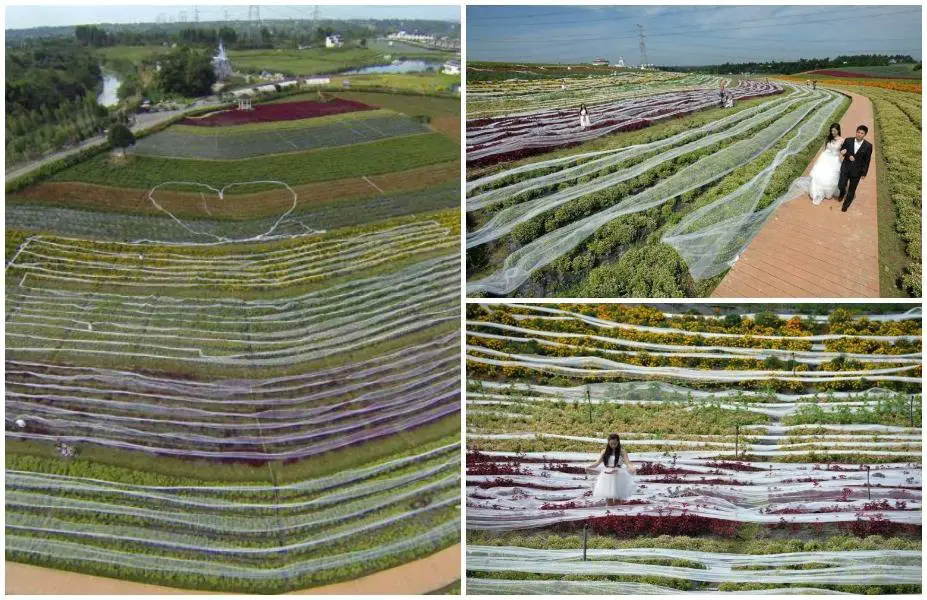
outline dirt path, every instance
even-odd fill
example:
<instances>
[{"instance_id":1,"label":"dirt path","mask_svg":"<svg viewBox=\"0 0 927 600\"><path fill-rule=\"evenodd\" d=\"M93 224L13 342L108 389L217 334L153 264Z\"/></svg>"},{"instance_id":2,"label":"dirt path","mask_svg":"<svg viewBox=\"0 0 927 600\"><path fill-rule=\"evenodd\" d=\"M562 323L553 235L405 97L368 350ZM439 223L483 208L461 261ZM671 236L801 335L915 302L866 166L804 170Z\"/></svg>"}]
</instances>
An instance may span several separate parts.
<instances>
[{"instance_id":1,"label":"dirt path","mask_svg":"<svg viewBox=\"0 0 927 600\"><path fill-rule=\"evenodd\" d=\"M450 585L461 578L460 564L461 546L457 544L426 558L372 574L352 581L292 592L291 595L325 594L422 594ZM216 594L215 592L192 591L70 572L7 561L5 565L6 577L6 594L40 595L145 595Z\"/></svg>"},{"instance_id":2,"label":"dirt path","mask_svg":"<svg viewBox=\"0 0 927 600\"><path fill-rule=\"evenodd\" d=\"M740 298L753 297L805 297L812 298L879 297L879 269L876 180L877 156L882 150L875 145L868 175L860 181L854 202L845 214L841 212L841 203L835 199L825 200L817 207L806 197L795 199L779 207L714 291L712 297ZM854 135L857 125L864 124L870 128L867 138L870 142L875 139L875 123L870 99L854 93L847 93L853 101L840 123L844 138ZM812 162L805 171L805 176L810 173Z\"/></svg>"}]
</instances>

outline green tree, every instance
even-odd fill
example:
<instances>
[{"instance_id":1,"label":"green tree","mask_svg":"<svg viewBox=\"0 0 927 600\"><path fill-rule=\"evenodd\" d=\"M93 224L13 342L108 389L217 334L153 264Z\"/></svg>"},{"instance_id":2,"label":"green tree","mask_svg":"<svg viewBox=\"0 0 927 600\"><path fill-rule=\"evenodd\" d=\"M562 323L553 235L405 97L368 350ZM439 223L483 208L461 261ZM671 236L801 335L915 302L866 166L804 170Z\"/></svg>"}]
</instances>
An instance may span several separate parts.
<instances>
[{"instance_id":1,"label":"green tree","mask_svg":"<svg viewBox=\"0 0 927 600\"><path fill-rule=\"evenodd\" d=\"M163 91L176 93L186 96L198 96L210 93L211 87L217 80L212 66L211 57L208 52L194 50L188 47L182 47L171 52L161 61L160 83Z\"/></svg>"},{"instance_id":2,"label":"green tree","mask_svg":"<svg viewBox=\"0 0 927 600\"><path fill-rule=\"evenodd\" d=\"M117 124L111 128L108 135L108 139L112 146L118 150L120 155L124 155L125 148L135 144L135 137L131 130L126 126L122 124Z\"/></svg>"},{"instance_id":3,"label":"green tree","mask_svg":"<svg viewBox=\"0 0 927 600\"><path fill-rule=\"evenodd\" d=\"M75 36L77 40L86 45L98 47L107 45L110 41L106 31L99 27L91 25L81 25L75 27Z\"/></svg>"}]
</instances>

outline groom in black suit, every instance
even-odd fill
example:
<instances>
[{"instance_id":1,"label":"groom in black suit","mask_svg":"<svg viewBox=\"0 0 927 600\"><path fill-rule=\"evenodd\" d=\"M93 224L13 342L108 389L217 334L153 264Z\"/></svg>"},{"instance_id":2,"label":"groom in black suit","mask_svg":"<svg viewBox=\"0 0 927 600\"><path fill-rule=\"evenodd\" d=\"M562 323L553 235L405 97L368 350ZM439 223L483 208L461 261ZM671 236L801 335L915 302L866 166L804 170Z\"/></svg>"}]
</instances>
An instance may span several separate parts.
<instances>
[{"instance_id":1,"label":"groom in black suit","mask_svg":"<svg viewBox=\"0 0 927 600\"><path fill-rule=\"evenodd\" d=\"M839 153L843 156L838 184L839 194L838 199L844 200L841 212L846 212L854 199L857 186L861 177L865 177L867 175L872 153L872 145L864 139L868 132L868 128L863 124L857 128L855 137L846 138Z\"/></svg>"}]
</instances>

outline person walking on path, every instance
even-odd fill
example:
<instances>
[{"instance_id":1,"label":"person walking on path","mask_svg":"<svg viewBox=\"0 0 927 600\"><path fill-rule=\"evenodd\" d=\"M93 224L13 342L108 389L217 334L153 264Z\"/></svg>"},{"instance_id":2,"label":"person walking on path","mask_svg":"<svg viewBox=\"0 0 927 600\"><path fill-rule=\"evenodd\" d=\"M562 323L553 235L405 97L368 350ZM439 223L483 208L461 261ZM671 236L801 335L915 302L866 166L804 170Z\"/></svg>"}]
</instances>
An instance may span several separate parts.
<instances>
[{"instance_id":1,"label":"person walking on path","mask_svg":"<svg viewBox=\"0 0 927 600\"><path fill-rule=\"evenodd\" d=\"M846 212L854 200L857 187L861 178L867 175L872 154L872 145L864 139L868 132L868 126L859 124L855 137L847 137L841 147L840 153L843 157L838 186L839 195L838 199L843 200L842 212Z\"/></svg>"}]
</instances>

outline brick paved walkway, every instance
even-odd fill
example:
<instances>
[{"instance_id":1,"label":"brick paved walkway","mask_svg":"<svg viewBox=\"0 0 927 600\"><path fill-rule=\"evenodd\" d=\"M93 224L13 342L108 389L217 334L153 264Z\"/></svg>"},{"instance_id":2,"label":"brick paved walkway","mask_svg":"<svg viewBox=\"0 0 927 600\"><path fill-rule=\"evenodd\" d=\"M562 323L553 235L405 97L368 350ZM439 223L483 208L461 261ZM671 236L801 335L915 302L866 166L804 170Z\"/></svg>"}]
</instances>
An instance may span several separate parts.
<instances>
[{"instance_id":1,"label":"brick paved walkway","mask_svg":"<svg viewBox=\"0 0 927 600\"><path fill-rule=\"evenodd\" d=\"M840 212L841 204L836 199L824 200L820 206L813 206L807 196L785 203L776 210L713 293L713 297L737 298L770 297L842 298L853 297L879 297L876 173L878 148L875 144L867 177L860 180L854 201L846 213ZM864 124L870 128L866 139L872 143L875 138L875 125L871 103L868 98L849 92L852 102L840 123L843 137L853 136L857 125ZM814 161L806 170L805 175L809 174Z\"/></svg>"}]
</instances>

